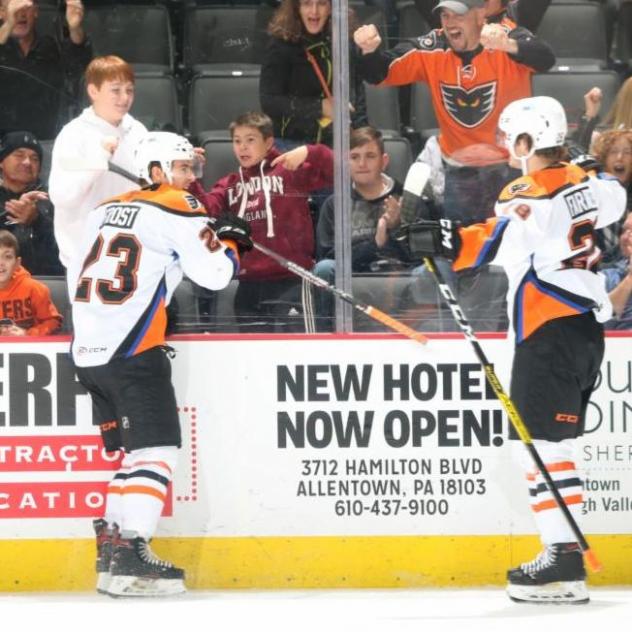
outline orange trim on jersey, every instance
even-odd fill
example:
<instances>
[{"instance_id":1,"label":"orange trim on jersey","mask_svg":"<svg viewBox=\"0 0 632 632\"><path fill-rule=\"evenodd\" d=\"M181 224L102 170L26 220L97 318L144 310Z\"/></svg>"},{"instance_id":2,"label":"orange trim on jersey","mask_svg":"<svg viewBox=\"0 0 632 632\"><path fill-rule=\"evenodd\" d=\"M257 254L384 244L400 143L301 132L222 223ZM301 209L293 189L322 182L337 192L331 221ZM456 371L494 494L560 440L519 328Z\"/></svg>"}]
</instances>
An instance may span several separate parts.
<instances>
[{"instance_id":1,"label":"orange trim on jersey","mask_svg":"<svg viewBox=\"0 0 632 632\"><path fill-rule=\"evenodd\" d=\"M148 486L138 485L130 485L123 488L121 494L139 494L152 496L163 502L166 500L166 494L159 491L154 488Z\"/></svg>"},{"instance_id":2,"label":"orange trim on jersey","mask_svg":"<svg viewBox=\"0 0 632 632\"><path fill-rule=\"evenodd\" d=\"M453 264L453 270L458 271L475 266L483 250L490 245L490 241L493 236L499 222L499 218L491 218L485 222L474 224L459 229L459 234L461 238L461 247L458 256Z\"/></svg>"},{"instance_id":3,"label":"orange trim on jersey","mask_svg":"<svg viewBox=\"0 0 632 632\"><path fill-rule=\"evenodd\" d=\"M230 239L223 239L221 240L220 240L226 247L231 249L231 251L233 251L238 263L240 263L240 259L239 252L237 244L234 240Z\"/></svg>"},{"instance_id":4,"label":"orange trim on jersey","mask_svg":"<svg viewBox=\"0 0 632 632\"><path fill-rule=\"evenodd\" d=\"M537 513L538 512L551 509L557 509L558 507L557 502L553 499L549 499L536 504L531 505L532 510ZM568 505L579 504L583 502L583 497L580 493L576 495L569 496L567 497L563 497L564 502L568 507Z\"/></svg>"},{"instance_id":5,"label":"orange trim on jersey","mask_svg":"<svg viewBox=\"0 0 632 632\"><path fill-rule=\"evenodd\" d=\"M106 201L101 205L121 203L129 204L136 201L153 205L166 211L186 214L190 214L195 216L206 215L205 209L202 203L191 193L185 190L175 188L167 184L163 184L158 187L152 187L140 190L134 190ZM160 199L160 203L156 202Z\"/></svg>"},{"instance_id":6,"label":"orange trim on jersey","mask_svg":"<svg viewBox=\"0 0 632 632\"><path fill-rule=\"evenodd\" d=\"M583 312L581 309L573 307L549 294L542 291L533 283L529 281L523 285L521 293L522 299L521 304L516 307L520 310L521 319L520 320L522 330L517 332L519 341L525 339L545 323L552 320L568 316L574 316Z\"/></svg>"},{"instance_id":7,"label":"orange trim on jersey","mask_svg":"<svg viewBox=\"0 0 632 632\"><path fill-rule=\"evenodd\" d=\"M471 63L464 68L461 57L451 49L422 47L408 52L390 63L387 76L381 85L403 85L421 81L429 85L433 107L440 130L439 142L443 155L452 156L457 151L476 144L497 145L496 133L499 115L510 102L532 96L531 79L534 69L518 62L505 52L497 50L484 50L473 57Z\"/></svg>"},{"instance_id":8,"label":"orange trim on jersey","mask_svg":"<svg viewBox=\"0 0 632 632\"><path fill-rule=\"evenodd\" d=\"M566 461L564 462L559 462L545 465L547 471L551 473L556 472L567 471L576 469L574 462ZM528 481L534 481L540 474L539 470L525 474Z\"/></svg>"},{"instance_id":9,"label":"orange trim on jersey","mask_svg":"<svg viewBox=\"0 0 632 632\"><path fill-rule=\"evenodd\" d=\"M172 471L168 464L164 462L156 461L140 461L134 463L133 468L150 465L151 466L157 466L162 468L166 470L171 476Z\"/></svg>"},{"instance_id":10,"label":"orange trim on jersey","mask_svg":"<svg viewBox=\"0 0 632 632\"><path fill-rule=\"evenodd\" d=\"M165 344L165 334L167 323L167 316L164 298L161 298L158 305L151 322L147 328L143 337L138 343L134 351L134 355L139 354L149 349Z\"/></svg>"},{"instance_id":11,"label":"orange trim on jersey","mask_svg":"<svg viewBox=\"0 0 632 632\"><path fill-rule=\"evenodd\" d=\"M574 186L588 179L585 171L578 166L566 163L560 163L535 172L532 176L538 186L546 189L550 198L554 197L560 189L568 187Z\"/></svg>"},{"instance_id":12,"label":"orange trim on jersey","mask_svg":"<svg viewBox=\"0 0 632 632\"><path fill-rule=\"evenodd\" d=\"M122 486L118 485L114 486L115 485L109 485L108 484L106 493L109 494L122 494Z\"/></svg>"},{"instance_id":13,"label":"orange trim on jersey","mask_svg":"<svg viewBox=\"0 0 632 632\"><path fill-rule=\"evenodd\" d=\"M544 199L551 199L562 189L574 186L587 179L586 173L579 167L565 163L559 163L515 180L504 187L499 196L499 202L505 203L515 199L525 200Z\"/></svg>"}]
</instances>

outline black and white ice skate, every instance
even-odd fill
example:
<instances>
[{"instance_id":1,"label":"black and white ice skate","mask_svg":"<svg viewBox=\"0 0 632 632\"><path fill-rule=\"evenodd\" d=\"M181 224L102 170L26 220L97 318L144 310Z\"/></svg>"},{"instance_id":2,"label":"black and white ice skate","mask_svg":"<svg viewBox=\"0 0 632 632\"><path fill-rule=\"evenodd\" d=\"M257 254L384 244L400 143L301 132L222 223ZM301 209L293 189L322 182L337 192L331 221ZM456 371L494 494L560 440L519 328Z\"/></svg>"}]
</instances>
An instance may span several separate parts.
<instances>
[{"instance_id":1,"label":"black and white ice skate","mask_svg":"<svg viewBox=\"0 0 632 632\"><path fill-rule=\"evenodd\" d=\"M507 575L508 583L507 591L510 598L516 602L572 604L588 603L589 598L585 582L586 575L583 562L582 551L576 543L562 543L547 546L532 562L526 563L508 571Z\"/></svg>"},{"instance_id":2,"label":"black and white ice skate","mask_svg":"<svg viewBox=\"0 0 632 632\"><path fill-rule=\"evenodd\" d=\"M93 521L93 526L96 536L96 562L97 584L96 589L98 593L106 594L111 580L110 569L110 565L112 557L114 540L117 536L118 532L117 524L111 528L104 519L98 519Z\"/></svg>"},{"instance_id":3,"label":"black and white ice skate","mask_svg":"<svg viewBox=\"0 0 632 632\"><path fill-rule=\"evenodd\" d=\"M169 562L158 558L151 549L147 541L133 532L122 532L115 546L110 567L111 579L107 592L112 597L146 597L178 594L186 591L184 583L184 571L176 567Z\"/></svg>"}]
</instances>

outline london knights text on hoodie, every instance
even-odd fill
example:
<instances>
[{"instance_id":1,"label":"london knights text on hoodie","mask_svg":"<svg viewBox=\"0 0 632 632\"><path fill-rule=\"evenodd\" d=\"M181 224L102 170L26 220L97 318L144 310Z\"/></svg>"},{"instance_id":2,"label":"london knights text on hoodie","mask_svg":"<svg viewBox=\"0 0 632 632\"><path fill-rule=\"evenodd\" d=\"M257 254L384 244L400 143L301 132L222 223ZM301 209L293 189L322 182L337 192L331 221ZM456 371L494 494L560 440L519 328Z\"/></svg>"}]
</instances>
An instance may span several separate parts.
<instances>
[{"instance_id":1,"label":"london knights text on hoodie","mask_svg":"<svg viewBox=\"0 0 632 632\"><path fill-rule=\"evenodd\" d=\"M307 145L308 157L296 171L290 171L280 164L270 165L281 153L273 147L261 162L252 167L243 168L222 178L206 193L197 181L190 189L204 204L210 216L218 216L227 211L246 219L251 227L253 240L262 243L279 254L303 267L310 269L314 262L314 231L308 201L310 192L333 186L333 152L326 145ZM242 255L239 280L276 279L292 276L290 272L259 251L253 250Z\"/></svg>"}]
</instances>

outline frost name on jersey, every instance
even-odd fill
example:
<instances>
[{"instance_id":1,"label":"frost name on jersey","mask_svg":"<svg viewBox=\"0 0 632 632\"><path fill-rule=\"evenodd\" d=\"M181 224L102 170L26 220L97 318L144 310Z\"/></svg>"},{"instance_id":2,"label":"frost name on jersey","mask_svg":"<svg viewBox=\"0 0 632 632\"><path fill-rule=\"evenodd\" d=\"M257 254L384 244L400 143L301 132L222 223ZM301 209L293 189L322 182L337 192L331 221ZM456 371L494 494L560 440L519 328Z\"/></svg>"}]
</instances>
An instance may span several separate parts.
<instances>
[{"instance_id":1,"label":"frost name on jersey","mask_svg":"<svg viewBox=\"0 0 632 632\"><path fill-rule=\"evenodd\" d=\"M262 190L263 186L269 191L282 195L284 194L284 186L283 177L278 175L266 176L252 176L248 181L242 182L238 182L234 188L228 188L228 194L229 204L233 205L244 195L244 188L248 197L252 196L253 194Z\"/></svg>"},{"instance_id":2,"label":"frost name on jersey","mask_svg":"<svg viewBox=\"0 0 632 632\"><path fill-rule=\"evenodd\" d=\"M111 226L119 228L124 228L128 229L133 227L137 215L140 208L138 205L132 205L117 204L107 206L104 219L100 226L101 229L105 226Z\"/></svg>"},{"instance_id":3,"label":"frost name on jersey","mask_svg":"<svg viewBox=\"0 0 632 632\"><path fill-rule=\"evenodd\" d=\"M597 203L589 187L587 186L574 190L563 196L571 218L574 219L588 213L597 211Z\"/></svg>"}]
</instances>

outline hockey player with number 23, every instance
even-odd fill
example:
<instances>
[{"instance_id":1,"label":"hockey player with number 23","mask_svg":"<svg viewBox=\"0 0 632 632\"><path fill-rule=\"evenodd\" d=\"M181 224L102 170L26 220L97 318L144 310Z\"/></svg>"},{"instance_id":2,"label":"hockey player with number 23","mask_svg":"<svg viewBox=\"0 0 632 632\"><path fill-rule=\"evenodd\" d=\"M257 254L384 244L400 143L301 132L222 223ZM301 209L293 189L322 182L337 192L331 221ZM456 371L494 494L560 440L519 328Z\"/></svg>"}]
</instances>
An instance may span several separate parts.
<instances>
[{"instance_id":1,"label":"hockey player with number 23","mask_svg":"<svg viewBox=\"0 0 632 632\"><path fill-rule=\"evenodd\" d=\"M517 100L505 108L498 122L513 167L521 168L524 175L506 186L496 203L495 217L463 228L447 220L423 221L409 227L410 248L417 256L442 256L452 260L456 271L492 263L504 266L509 281L508 306L515 342L510 395L554 484L576 523L581 512L582 486L573 458L574 440L583 433L586 408L598 374L604 351L603 323L613 312L602 277L595 270L599 257L594 231L619 220L626 208L626 192L614 177L565 162L566 117L561 104L548 96ZM524 470L529 490L531 507L544 547L536 559L508 571L508 594L514 601L544 603L584 603L589 600L582 551L571 528L522 442L514 442L517 458Z\"/></svg>"},{"instance_id":2,"label":"hockey player with number 23","mask_svg":"<svg viewBox=\"0 0 632 632\"><path fill-rule=\"evenodd\" d=\"M74 337L71 350L79 379L92 395L94 424L98 422L106 451L124 450L124 459L108 487L104 517L94 522L97 539L97 590L112 596L150 596L179 593L185 591L184 571L154 555L148 543L156 530L182 442L174 390L171 383L170 348L165 346L166 306L184 273L196 283L214 291L224 288L238 271L240 252L252 248L247 222L229 215L216 219L211 229L204 206L185 189L194 181L194 149L185 138L166 132L151 132L140 142L135 155L136 172L151 185L108 200L92 212L82 248L81 270L68 270L77 280L73 303Z\"/></svg>"}]
</instances>

